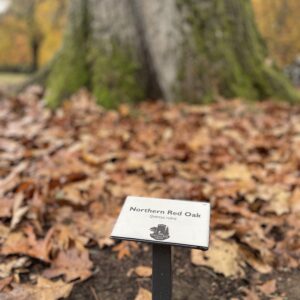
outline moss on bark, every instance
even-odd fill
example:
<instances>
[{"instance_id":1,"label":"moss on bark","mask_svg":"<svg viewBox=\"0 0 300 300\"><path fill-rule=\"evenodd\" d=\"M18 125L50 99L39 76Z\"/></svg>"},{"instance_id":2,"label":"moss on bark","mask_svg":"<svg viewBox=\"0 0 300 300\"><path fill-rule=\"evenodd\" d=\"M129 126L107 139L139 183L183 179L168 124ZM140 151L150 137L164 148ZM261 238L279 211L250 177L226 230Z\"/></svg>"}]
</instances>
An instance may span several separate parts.
<instances>
[{"instance_id":1,"label":"moss on bark","mask_svg":"<svg viewBox=\"0 0 300 300\"><path fill-rule=\"evenodd\" d=\"M115 108L119 102L133 102L144 98L142 84L138 84L138 76L139 66L135 58L127 48L113 41L113 39L104 41L100 40L94 40L90 26L89 2L84 0L75 0L76 4L72 5L69 17L69 26L64 39L64 44L54 63L47 83L48 89L46 97L48 105L53 108L57 107L64 99L82 87L87 87L93 92L99 104L109 108Z\"/></svg>"},{"instance_id":2,"label":"moss on bark","mask_svg":"<svg viewBox=\"0 0 300 300\"><path fill-rule=\"evenodd\" d=\"M63 46L53 64L47 83L48 91L46 97L48 105L53 108L57 107L61 103L62 99L67 97L78 90L80 87L89 86L89 71L86 54L88 50L89 24L88 2L84 0L73 0L78 2L80 9L74 9L70 11L69 18L69 26L66 32Z\"/></svg>"},{"instance_id":3,"label":"moss on bark","mask_svg":"<svg viewBox=\"0 0 300 300\"><path fill-rule=\"evenodd\" d=\"M181 54L181 65L178 71L177 81L172 79L176 77L176 67L172 77L163 70L170 70L156 63L166 53L152 50L156 47L165 47L163 43L159 44L162 38L156 39L143 27L150 26L151 12L148 16L148 23L142 21L141 16L145 17L146 11L139 11L141 6L134 6L133 13L130 6L124 15L125 8L120 5L119 10L125 19L123 23L111 20L113 30L111 30L108 16L102 10L95 24L104 21L103 26L91 26L95 20L90 18L89 5L100 4L95 0L72 0L68 27L62 49L54 63L49 77L47 99L49 106L54 107L60 104L62 100L83 86L89 88L94 94L100 104L110 108L116 107L120 102L134 102L153 95L153 89L161 90L163 73L165 79L173 78L169 81L165 81L164 91L176 89L179 99L194 102L208 102L214 99L217 94L228 98L239 97L250 99L264 99L270 97L294 101L299 99L299 95L280 71L275 67L266 64L267 51L264 43L256 27L250 0L174 0L178 5L178 16L174 13L174 17L183 17L183 22L179 22L181 26L178 30L178 34L184 37L184 42L178 46L178 50ZM125 23L125 33L132 32L127 42L121 34ZM113 12L115 7L107 0L105 8L110 8ZM171 52L169 57L174 58L174 65L178 66L178 56L173 56ZM136 27L144 29L136 31ZM169 23L175 21L170 18ZM136 22L131 21L136 18Z\"/></svg>"},{"instance_id":4,"label":"moss on bark","mask_svg":"<svg viewBox=\"0 0 300 300\"><path fill-rule=\"evenodd\" d=\"M126 47L119 47L117 43L111 42L104 47L100 45L91 51L91 61L93 62L92 73L92 90L98 102L102 105L108 108L114 108L121 102L133 103L144 98L142 83L139 85L137 76L140 68L138 62L130 52L126 50Z\"/></svg>"},{"instance_id":5,"label":"moss on bark","mask_svg":"<svg viewBox=\"0 0 300 300\"><path fill-rule=\"evenodd\" d=\"M280 71L275 67L266 65L267 50L261 37L257 30L250 0L228 0L224 1L214 0L202 0L198 2L191 0L178 0L177 2L191 29L191 33L187 40L188 47L194 50L186 52L182 59L182 67L180 71L181 85L181 94L187 94L186 87L194 87L194 93L188 98L197 103L203 99L211 99L215 93L227 97L241 97L249 99L264 99L268 97L273 97L293 101L299 99L299 95ZM187 56L192 56L192 60Z\"/></svg>"}]
</instances>

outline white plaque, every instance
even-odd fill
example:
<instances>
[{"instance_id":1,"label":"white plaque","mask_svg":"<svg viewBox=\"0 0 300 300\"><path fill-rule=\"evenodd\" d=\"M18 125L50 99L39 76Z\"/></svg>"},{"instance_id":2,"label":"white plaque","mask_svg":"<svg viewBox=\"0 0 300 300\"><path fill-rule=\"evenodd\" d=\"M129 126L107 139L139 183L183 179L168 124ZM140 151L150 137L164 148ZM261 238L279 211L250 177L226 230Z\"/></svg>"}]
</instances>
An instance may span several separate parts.
<instances>
[{"instance_id":1,"label":"white plaque","mask_svg":"<svg viewBox=\"0 0 300 300\"><path fill-rule=\"evenodd\" d=\"M145 242L157 243L175 245L196 248L207 250L209 245L210 204L206 202L189 201L140 197L128 196L125 202L111 234L111 238L117 239L134 240Z\"/></svg>"}]
</instances>

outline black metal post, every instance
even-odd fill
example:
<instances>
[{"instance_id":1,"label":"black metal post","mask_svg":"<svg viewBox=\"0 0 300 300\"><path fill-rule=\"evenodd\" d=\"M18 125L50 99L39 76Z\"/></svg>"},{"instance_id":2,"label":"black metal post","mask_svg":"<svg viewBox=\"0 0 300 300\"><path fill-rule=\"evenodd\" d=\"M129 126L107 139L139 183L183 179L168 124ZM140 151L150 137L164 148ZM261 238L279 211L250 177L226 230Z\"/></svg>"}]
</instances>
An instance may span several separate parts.
<instances>
[{"instance_id":1,"label":"black metal post","mask_svg":"<svg viewBox=\"0 0 300 300\"><path fill-rule=\"evenodd\" d=\"M172 278L171 255L171 245L153 244L153 263L152 286L152 300L171 300L172 296Z\"/></svg>"}]
</instances>

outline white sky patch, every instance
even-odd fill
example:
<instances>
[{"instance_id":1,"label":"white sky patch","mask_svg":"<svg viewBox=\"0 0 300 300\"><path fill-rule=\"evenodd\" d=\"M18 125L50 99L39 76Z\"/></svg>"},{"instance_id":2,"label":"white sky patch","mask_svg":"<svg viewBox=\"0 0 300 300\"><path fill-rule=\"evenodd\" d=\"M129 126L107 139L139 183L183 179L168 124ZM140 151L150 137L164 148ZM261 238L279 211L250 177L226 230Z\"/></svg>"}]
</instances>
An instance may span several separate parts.
<instances>
[{"instance_id":1,"label":"white sky patch","mask_svg":"<svg viewBox=\"0 0 300 300\"><path fill-rule=\"evenodd\" d=\"M0 0L0 13L2 13L6 11L9 6L9 0Z\"/></svg>"}]
</instances>

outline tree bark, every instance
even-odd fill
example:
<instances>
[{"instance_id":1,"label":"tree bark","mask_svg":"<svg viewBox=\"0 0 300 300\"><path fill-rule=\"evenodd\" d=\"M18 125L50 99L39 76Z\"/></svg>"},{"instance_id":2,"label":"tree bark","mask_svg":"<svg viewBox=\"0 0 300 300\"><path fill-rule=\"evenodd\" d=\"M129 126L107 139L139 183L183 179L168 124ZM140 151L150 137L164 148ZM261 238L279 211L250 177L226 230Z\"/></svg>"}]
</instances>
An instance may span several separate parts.
<instances>
[{"instance_id":1,"label":"tree bark","mask_svg":"<svg viewBox=\"0 0 300 300\"><path fill-rule=\"evenodd\" d=\"M39 64L39 59L40 45L40 41L39 41L35 39L30 42L31 54L32 58L31 69L32 72L36 72L38 70Z\"/></svg>"},{"instance_id":2,"label":"tree bark","mask_svg":"<svg viewBox=\"0 0 300 300\"><path fill-rule=\"evenodd\" d=\"M206 102L220 95L226 97L242 97L252 99L261 99L272 97L295 101L299 96L277 68L266 64L267 51L255 24L250 0L127 0L71 0L69 21L64 40L64 44L49 76L47 97L49 105L56 106L65 97L74 92L81 86L85 86L92 90L99 102L105 106L112 107L122 101L131 102L148 98L163 98L168 101L184 100L194 102Z\"/></svg>"}]
</instances>

